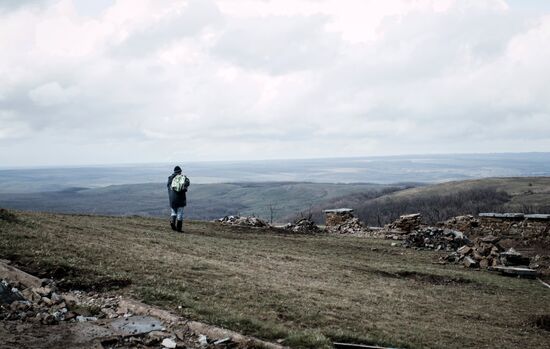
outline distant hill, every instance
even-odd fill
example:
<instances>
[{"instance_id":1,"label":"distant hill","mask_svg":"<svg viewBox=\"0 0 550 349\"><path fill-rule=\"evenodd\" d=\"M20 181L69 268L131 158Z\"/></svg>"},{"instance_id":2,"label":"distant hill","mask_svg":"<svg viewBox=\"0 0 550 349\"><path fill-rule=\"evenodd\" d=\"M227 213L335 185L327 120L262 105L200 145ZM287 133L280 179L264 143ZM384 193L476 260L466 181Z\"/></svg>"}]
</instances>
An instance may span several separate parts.
<instances>
[{"instance_id":1,"label":"distant hill","mask_svg":"<svg viewBox=\"0 0 550 349\"><path fill-rule=\"evenodd\" d=\"M406 184L385 185L364 183L346 184L295 182L232 183L218 184L192 184L188 196L187 219L210 220L229 215L253 215L276 222L288 222L300 216L311 215L319 223L323 222L323 209L341 207L353 207L358 217L369 225L379 226L390 222L405 213L421 212L427 222L432 223L462 214L476 214L484 211L507 212L550 213L550 177L521 177L517 178L493 178L450 182L432 185ZM97 188L66 188L58 191L34 193L0 193L0 207L49 212L115 215L165 216L169 213L166 186L162 183L146 183L141 184L115 185Z\"/></svg>"},{"instance_id":2,"label":"distant hill","mask_svg":"<svg viewBox=\"0 0 550 349\"><path fill-rule=\"evenodd\" d=\"M397 191L373 198L369 193L355 193L337 198L332 198L315 206L312 210L313 218L319 222L323 221L322 209L337 207L349 207L354 208L357 216L363 221L370 225L382 225L392 221L402 214L417 212L421 212L426 222L433 223L455 216L465 214L475 214L488 211L503 212L550 213L550 177L515 177L513 178L493 178L473 180L457 181L418 187Z\"/></svg>"},{"instance_id":3,"label":"distant hill","mask_svg":"<svg viewBox=\"0 0 550 349\"><path fill-rule=\"evenodd\" d=\"M265 182L261 183L191 184L188 194L188 206L185 213L187 218L201 220L210 220L229 215L253 215L269 220L279 221L284 217L300 213L306 214L312 207L321 202L354 193L366 193L374 197L413 186L413 184L384 185L363 183L351 184L340 184L293 182ZM33 193L4 193L0 195L0 207L47 212L118 215L166 216L169 212L166 188L164 183L147 183L141 184L115 185L97 188L85 188L75 187L56 191Z\"/></svg>"}]
</instances>

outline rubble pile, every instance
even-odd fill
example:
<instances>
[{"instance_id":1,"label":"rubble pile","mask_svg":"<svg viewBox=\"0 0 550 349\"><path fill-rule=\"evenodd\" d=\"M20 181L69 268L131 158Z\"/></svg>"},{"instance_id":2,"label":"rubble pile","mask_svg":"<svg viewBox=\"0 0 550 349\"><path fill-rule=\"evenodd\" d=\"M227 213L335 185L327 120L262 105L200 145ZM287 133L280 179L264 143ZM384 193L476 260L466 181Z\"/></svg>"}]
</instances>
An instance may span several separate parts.
<instances>
[{"instance_id":1,"label":"rubble pile","mask_svg":"<svg viewBox=\"0 0 550 349\"><path fill-rule=\"evenodd\" d=\"M326 210L325 213L326 214L325 219L325 225L328 227L338 226L354 218L353 214L353 210L349 209L338 209L334 210Z\"/></svg>"},{"instance_id":2,"label":"rubble pile","mask_svg":"<svg viewBox=\"0 0 550 349\"><path fill-rule=\"evenodd\" d=\"M485 268L501 266L523 266L527 267L530 263L530 258L524 256L512 248L505 250L499 243L500 238L490 235L483 237L475 239L474 243L466 244L443 258L446 261L458 263L463 263L465 267L474 268Z\"/></svg>"},{"instance_id":3,"label":"rubble pile","mask_svg":"<svg viewBox=\"0 0 550 349\"><path fill-rule=\"evenodd\" d=\"M265 227L270 226L266 222L256 217L245 217L235 216L229 215L231 216L226 216L221 218L214 221L217 222L228 225L234 225L254 227Z\"/></svg>"},{"instance_id":4,"label":"rubble pile","mask_svg":"<svg viewBox=\"0 0 550 349\"><path fill-rule=\"evenodd\" d=\"M334 234L345 234L366 236L373 237L380 237L379 230L370 229L364 226L360 220L353 215L353 209L347 208L341 208L337 209L333 209L325 210L325 223L326 227L325 231Z\"/></svg>"},{"instance_id":5,"label":"rubble pile","mask_svg":"<svg viewBox=\"0 0 550 349\"><path fill-rule=\"evenodd\" d=\"M55 331L55 325L64 322L68 325L85 322L100 333L106 336L101 342L104 347L115 348L145 348L149 347L162 348L200 348L204 349L213 348L237 348L240 344L229 338L213 339L199 333L193 333L181 323L167 323L165 328L162 321L152 316L137 316L118 306L122 300L120 296L112 297L78 291L60 293L53 281L44 278L40 287L26 287L18 282L11 282L5 279L0 279L0 321L12 321L18 323L24 322L38 326L51 326L51 331Z\"/></svg>"},{"instance_id":6,"label":"rubble pile","mask_svg":"<svg viewBox=\"0 0 550 349\"><path fill-rule=\"evenodd\" d=\"M59 293L54 282L48 279L42 279L42 285L39 287L25 287L18 283L10 283L6 280L1 280L0 285L0 319L11 320L36 321L40 323L49 325L58 323L62 321L77 321L81 322L97 320L99 318L109 318L118 317L114 309L117 303L117 298L90 297L82 292L74 291L69 294L63 294Z\"/></svg>"},{"instance_id":7,"label":"rubble pile","mask_svg":"<svg viewBox=\"0 0 550 349\"><path fill-rule=\"evenodd\" d=\"M327 226L327 231L331 233L342 234L359 234L366 233L368 230L362 223L359 219L355 217L351 217L349 220L344 221L337 225Z\"/></svg>"},{"instance_id":8,"label":"rubble pile","mask_svg":"<svg viewBox=\"0 0 550 349\"><path fill-rule=\"evenodd\" d=\"M425 227L414 231L404 236L403 245L408 248L424 248L448 251L455 251L460 247L470 242L468 239L462 232L456 230L436 228L437 227Z\"/></svg>"},{"instance_id":9,"label":"rubble pile","mask_svg":"<svg viewBox=\"0 0 550 349\"><path fill-rule=\"evenodd\" d=\"M450 219L446 221L438 223L437 226L460 231L468 234L472 232L476 228L480 227L480 220L471 215L463 215L461 216L457 216Z\"/></svg>"},{"instance_id":10,"label":"rubble pile","mask_svg":"<svg viewBox=\"0 0 550 349\"><path fill-rule=\"evenodd\" d=\"M298 220L293 223L289 223L283 228L287 231L289 231L294 233L309 234L313 234L320 233L321 229L311 220L306 218L303 218Z\"/></svg>"},{"instance_id":11,"label":"rubble pile","mask_svg":"<svg viewBox=\"0 0 550 349\"><path fill-rule=\"evenodd\" d=\"M398 230L404 232L411 232L417 229L421 226L422 217L420 213L416 213L414 214L402 215L397 220L386 226L387 230Z\"/></svg>"}]
</instances>

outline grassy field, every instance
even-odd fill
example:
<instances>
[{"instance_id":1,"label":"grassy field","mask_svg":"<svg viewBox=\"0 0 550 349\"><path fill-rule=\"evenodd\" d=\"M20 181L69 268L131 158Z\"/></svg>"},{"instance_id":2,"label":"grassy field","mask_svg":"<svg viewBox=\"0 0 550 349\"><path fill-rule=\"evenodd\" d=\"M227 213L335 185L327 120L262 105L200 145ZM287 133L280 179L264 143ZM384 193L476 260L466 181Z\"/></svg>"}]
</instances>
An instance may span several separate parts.
<instances>
[{"instance_id":1,"label":"grassy field","mask_svg":"<svg viewBox=\"0 0 550 349\"><path fill-rule=\"evenodd\" d=\"M163 219L43 214L16 212L16 220L7 215L0 219L0 258L13 260L27 271L61 280L62 286L122 293L186 316L271 340L284 338L289 346L300 348L329 348L332 340L360 343L373 343L408 348L545 348L550 342L550 332L534 326L536 316L550 314L550 291L535 280L523 280L503 277L486 272L465 270L458 266L433 264L437 253L392 247L389 241L328 236L285 235L275 231L222 226L204 222L186 222L184 235L173 233Z\"/></svg>"}]
</instances>

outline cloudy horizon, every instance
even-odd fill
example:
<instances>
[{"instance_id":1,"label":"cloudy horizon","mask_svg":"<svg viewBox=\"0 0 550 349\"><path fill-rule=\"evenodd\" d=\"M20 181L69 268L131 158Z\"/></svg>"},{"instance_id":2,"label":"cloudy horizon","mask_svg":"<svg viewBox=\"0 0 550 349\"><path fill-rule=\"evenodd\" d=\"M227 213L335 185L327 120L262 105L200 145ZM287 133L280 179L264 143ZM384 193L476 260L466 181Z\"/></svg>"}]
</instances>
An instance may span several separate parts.
<instances>
[{"instance_id":1,"label":"cloudy horizon","mask_svg":"<svg viewBox=\"0 0 550 349\"><path fill-rule=\"evenodd\" d=\"M34 0L22 1L0 0L0 163L4 166L34 166L233 160L381 156L411 154L533 152L550 152L550 72L545 68L550 58L550 2L531 0L393 0L387 1L347 0L262 1L244 0L95 0Z\"/></svg>"}]
</instances>

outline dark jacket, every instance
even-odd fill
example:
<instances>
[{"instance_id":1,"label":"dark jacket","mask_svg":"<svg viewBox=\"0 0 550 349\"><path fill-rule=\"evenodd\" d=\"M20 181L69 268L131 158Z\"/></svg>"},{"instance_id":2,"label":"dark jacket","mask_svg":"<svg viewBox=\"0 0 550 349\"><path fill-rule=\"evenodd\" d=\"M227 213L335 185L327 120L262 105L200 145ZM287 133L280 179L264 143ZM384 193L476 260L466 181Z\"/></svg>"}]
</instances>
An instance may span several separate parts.
<instances>
[{"instance_id":1,"label":"dark jacket","mask_svg":"<svg viewBox=\"0 0 550 349\"><path fill-rule=\"evenodd\" d=\"M177 192L171 189L171 186L173 178L180 173L174 173L168 177L167 187L168 191L170 206L172 209L177 210L177 208L186 206L186 196L187 188L189 184L187 184L183 190L179 192Z\"/></svg>"}]
</instances>

